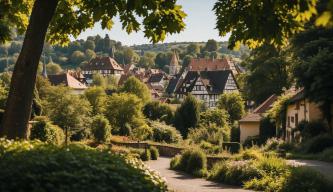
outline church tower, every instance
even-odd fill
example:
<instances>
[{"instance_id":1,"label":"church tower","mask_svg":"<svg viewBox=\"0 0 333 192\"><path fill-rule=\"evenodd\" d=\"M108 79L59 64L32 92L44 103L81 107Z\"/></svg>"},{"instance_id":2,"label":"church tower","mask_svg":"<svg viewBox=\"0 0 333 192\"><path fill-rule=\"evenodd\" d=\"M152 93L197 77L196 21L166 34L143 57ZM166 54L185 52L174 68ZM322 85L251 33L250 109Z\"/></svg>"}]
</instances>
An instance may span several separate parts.
<instances>
[{"instance_id":1,"label":"church tower","mask_svg":"<svg viewBox=\"0 0 333 192\"><path fill-rule=\"evenodd\" d=\"M174 76L178 74L180 68L179 63L179 59L175 51L174 50L172 57L169 67L169 75Z\"/></svg>"}]
</instances>

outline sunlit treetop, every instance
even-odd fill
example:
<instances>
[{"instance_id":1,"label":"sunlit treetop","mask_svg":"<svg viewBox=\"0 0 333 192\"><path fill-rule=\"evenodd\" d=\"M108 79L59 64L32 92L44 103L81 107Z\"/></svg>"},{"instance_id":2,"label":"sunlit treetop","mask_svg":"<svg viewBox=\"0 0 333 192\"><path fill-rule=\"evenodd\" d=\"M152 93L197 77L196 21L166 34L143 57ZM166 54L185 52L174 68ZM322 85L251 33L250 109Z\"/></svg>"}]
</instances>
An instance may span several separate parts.
<instances>
[{"instance_id":1,"label":"sunlit treetop","mask_svg":"<svg viewBox=\"0 0 333 192\"><path fill-rule=\"evenodd\" d=\"M70 41L69 36L77 37L79 34L87 29L92 28L96 23L101 24L103 29L111 29L113 25L113 21L114 17L119 16L123 29L128 33L135 31L143 30L146 37L150 39L153 43L164 40L167 34L178 33L184 29L185 27L184 19L187 15L182 11L182 7L176 4L176 0L98 0L59 0L57 8L49 27L47 38L51 43L65 45ZM16 2L23 4L22 6L28 8L26 9L19 7L12 9L13 13L9 12L4 14L8 17L15 14L14 12L21 9L25 10L18 20L11 21L11 28L20 28L19 32L24 32L26 28L31 10L33 0L3 0L6 1ZM2 36L4 40L9 39L9 36Z\"/></svg>"},{"instance_id":2,"label":"sunlit treetop","mask_svg":"<svg viewBox=\"0 0 333 192\"><path fill-rule=\"evenodd\" d=\"M28 23L33 4L33 0L1 0L0 3L0 43L2 43L11 38L13 28L14 29L16 29L18 33L24 33L26 30Z\"/></svg>"},{"instance_id":3,"label":"sunlit treetop","mask_svg":"<svg viewBox=\"0 0 333 192\"><path fill-rule=\"evenodd\" d=\"M216 28L218 29L221 36L231 33L229 41L229 48L237 48L241 44L246 44L251 48L255 48L264 44L265 43L271 44L278 47L287 45L288 41L288 38L304 29L304 25L316 16L317 18L316 25L328 26L332 24L333 18L331 17L333 10L333 0L328 3L327 11L324 12L320 15L318 15L316 7L319 1L320 0L238 0L218 0L213 9L217 17L217 21Z\"/></svg>"}]
</instances>

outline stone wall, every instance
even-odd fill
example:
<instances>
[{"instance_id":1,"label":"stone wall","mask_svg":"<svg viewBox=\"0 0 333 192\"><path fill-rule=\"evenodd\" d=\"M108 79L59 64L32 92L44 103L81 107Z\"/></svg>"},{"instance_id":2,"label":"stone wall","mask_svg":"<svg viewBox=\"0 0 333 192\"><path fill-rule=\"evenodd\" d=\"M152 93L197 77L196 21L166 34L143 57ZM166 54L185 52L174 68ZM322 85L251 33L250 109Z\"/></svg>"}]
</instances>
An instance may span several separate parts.
<instances>
[{"instance_id":1,"label":"stone wall","mask_svg":"<svg viewBox=\"0 0 333 192\"><path fill-rule=\"evenodd\" d=\"M137 148L141 149L150 148L148 147L152 146L156 147L159 151L159 154L162 156L169 157L173 157L176 155L181 153L181 152L184 148L167 145L160 144L156 144L144 142L114 142L113 140L112 144L129 147L133 148Z\"/></svg>"}]
</instances>

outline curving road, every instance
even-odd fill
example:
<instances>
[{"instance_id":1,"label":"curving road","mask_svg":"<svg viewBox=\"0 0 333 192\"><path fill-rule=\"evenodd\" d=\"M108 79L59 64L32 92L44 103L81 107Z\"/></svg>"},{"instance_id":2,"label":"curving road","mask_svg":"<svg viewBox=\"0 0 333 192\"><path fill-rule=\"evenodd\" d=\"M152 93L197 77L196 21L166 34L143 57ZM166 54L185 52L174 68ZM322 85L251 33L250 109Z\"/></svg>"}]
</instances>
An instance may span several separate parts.
<instances>
[{"instance_id":1,"label":"curving road","mask_svg":"<svg viewBox=\"0 0 333 192\"><path fill-rule=\"evenodd\" d=\"M158 171L161 176L165 178L170 189L176 192L245 192L250 190L245 190L237 187L221 184L205 180L206 179L196 178L194 177L184 173L175 171L169 169L170 158L162 157L159 158L159 159L155 161L151 161L147 162L147 165L153 170Z\"/></svg>"}]
</instances>

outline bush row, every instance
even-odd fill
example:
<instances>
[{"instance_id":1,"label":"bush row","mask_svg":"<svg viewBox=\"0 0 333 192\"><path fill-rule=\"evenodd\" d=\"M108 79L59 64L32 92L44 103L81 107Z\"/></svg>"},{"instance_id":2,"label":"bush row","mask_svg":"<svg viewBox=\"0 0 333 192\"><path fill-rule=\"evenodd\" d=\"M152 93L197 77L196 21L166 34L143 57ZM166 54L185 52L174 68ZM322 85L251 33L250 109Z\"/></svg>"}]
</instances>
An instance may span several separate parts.
<instances>
[{"instance_id":1,"label":"bush row","mask_svg":"<svg viewBox=\"0 0 333 192\"><path fill-rule=\"evenodd\" d=\"M114 154L109 151L101 151L82 145L76 144L72 144L67 147L61 147L50 144L47 144L35 141L31 142L23 141L11 141L0 138L0 191L69 191L73 192L80 191L93 191L97 192L106 191L122 192L124 191L147 192L145 191L160 192L167 191L167 187L163 179L151 171L140 161L135 158L131 158L127 156Z\"/></svg>"}]
</instances>

